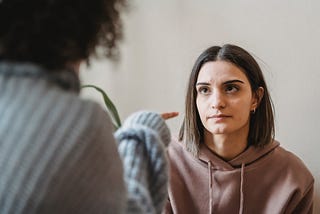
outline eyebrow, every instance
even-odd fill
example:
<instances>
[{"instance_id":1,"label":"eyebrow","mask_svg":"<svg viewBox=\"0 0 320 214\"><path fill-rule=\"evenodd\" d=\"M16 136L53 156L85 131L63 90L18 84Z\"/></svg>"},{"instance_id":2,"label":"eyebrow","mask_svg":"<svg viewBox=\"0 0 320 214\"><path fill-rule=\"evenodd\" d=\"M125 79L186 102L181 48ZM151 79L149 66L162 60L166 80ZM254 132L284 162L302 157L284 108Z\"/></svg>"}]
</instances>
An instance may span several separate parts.
<instances>
[{"instance_id":1,"label":"eyebrow","mask_svg":"<svg viewBox=\"0 0 320 214\"><path fill-rule=\"evenodd\" d=\"M239 83L244 84L244 82L240 80L236 79L234 80L230 80L223 83L225 85L226 84L235 83Z\"/></svg>"},{"instance_id":2,"label":"eyebrow","mask_svg":"<svg viewBox=\"0 0 320 214\"><path fill-rule=\"evenodd\" d=\"M234 83L239 83L244 84L244 82L240 80L236 79L234 80L229 80L223 83L223 85ZM197 85L195 86L202 85L210 85L210 83L206 82L199 82L195 84Z\"/></svg>"}]
</instances>

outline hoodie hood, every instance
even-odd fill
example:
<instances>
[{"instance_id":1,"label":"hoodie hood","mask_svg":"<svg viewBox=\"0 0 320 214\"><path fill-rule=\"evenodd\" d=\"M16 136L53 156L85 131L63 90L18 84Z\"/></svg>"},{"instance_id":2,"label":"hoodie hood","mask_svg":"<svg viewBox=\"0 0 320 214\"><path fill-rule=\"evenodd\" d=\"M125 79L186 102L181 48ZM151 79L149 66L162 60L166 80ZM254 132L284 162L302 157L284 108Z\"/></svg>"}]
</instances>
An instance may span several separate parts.
<instances>
[{"instance_id":1,"label":"hoodie hood","mask_svg":"<svg viewBox=\"0 0 320 214\"><path fill-rule=\"evenodd\" d=\"M240 186L239 193L240 197L239 204L239 214L243 214L244 200L244 193L245 171L245 167L248 166L261 158L266 155L280 145L277 141L273 141L267 145L263 147L257 147L251 146L244 151L233 159L229 161L225 161L210 151L208 147L203 143L200 147L200 151L199 160L208 163L208 172L209 178L208 176L209 184L208 188L209 190L209 214L213 213L212 212L212 204L213 200L212 196L213 192L213 179L212 175L214 170L238 170L240 167ZM212 163L216 164L213 167Z\"/></svg>"},{"instance_id":2,"label":"hoodie hood","mask_svg":"<svg viewBox=\"0 0 320 214\"><path fill-rule=\"evenodd\" d=\"M215 154L203 143L200 145L200 149L199 160L208 164L210 162L216 163L215 164L214 168L217 170L221 169L222 170L231 170L236 168L240 168L243 164L247 166L257 161L261 158L266 155L277 147L279 146L279 142L275 141L272 141L272 142L262 147L259 147L251 146L244 151L233 159L229 161L225 161Z\"/></svg>"}]
</instances>

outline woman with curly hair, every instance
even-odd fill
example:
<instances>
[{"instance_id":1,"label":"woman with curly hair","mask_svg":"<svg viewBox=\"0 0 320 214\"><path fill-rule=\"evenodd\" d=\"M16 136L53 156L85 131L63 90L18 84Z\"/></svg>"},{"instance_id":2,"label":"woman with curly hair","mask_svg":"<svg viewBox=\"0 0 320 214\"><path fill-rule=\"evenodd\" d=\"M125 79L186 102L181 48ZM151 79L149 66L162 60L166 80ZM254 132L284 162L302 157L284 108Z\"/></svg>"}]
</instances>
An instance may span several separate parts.
<instances>
[{"instance_id":1,"label":"woman with curly hair","mask_svg":"<svg viewBox=\"0 0 320 214\"><path fill-rule=\"evenodd\" d=\"M94 102L80 99L78 95L80 83L78 76L79 66L82 62L88 61L89 57L96 54L96 48L102 49L105 55L110 58L116 57L118 53L117 45L122 32L120 13L126 6L126 0L0 0L0 171L0 213L103 213L160 213L165 202L167 183L167 164L163 150L170 140L170 132L161 116L153 112L139 112L132 115L116 133L117 143L114 138L114 129L110 119L102 108Z\"/></svg>"}]
</instances>

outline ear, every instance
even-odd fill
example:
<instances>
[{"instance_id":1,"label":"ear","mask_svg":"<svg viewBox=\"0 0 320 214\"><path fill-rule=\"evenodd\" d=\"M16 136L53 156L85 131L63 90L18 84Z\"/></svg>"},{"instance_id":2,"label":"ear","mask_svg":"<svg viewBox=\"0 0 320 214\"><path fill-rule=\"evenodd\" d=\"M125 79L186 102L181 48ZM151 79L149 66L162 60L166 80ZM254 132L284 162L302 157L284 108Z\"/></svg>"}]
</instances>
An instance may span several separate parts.
<instances>
[{"instance_id":1,"label":"ear","mask_svg":"<svg viewBox=\"0 0 320 214\"><path fill-rule=\"evenodd\" d=\"M260 87L254 92L253 93L251 108L251 111L255 111L255 109L259 106L260 102L262 99L264 95L264 88L262 87Z\"/></svg>"}]
</instances>

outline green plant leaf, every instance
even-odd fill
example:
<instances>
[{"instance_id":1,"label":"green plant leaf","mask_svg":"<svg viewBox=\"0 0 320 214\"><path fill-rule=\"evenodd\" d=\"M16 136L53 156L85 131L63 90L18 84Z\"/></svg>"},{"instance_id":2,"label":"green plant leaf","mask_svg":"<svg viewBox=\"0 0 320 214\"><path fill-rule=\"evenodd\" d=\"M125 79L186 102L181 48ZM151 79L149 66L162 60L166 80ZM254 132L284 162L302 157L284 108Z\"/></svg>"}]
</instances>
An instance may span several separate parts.
<instances>
[{"instance_id":1,"label":"green plant leaf","mask_svg":"<svg viewBox=\"0 0 320 214\"><path fill-rule=\"evenodd\" d=\"M100 92L104 100L104 102L109 113L112 119L114 125L117 130L120 126L121 128L121 121L117 110L115 106L111 100L104 91L104 90L96 86L92 85L83 85L82 88L93 88L99 92Z\"/></svg>"}]
</instances>

